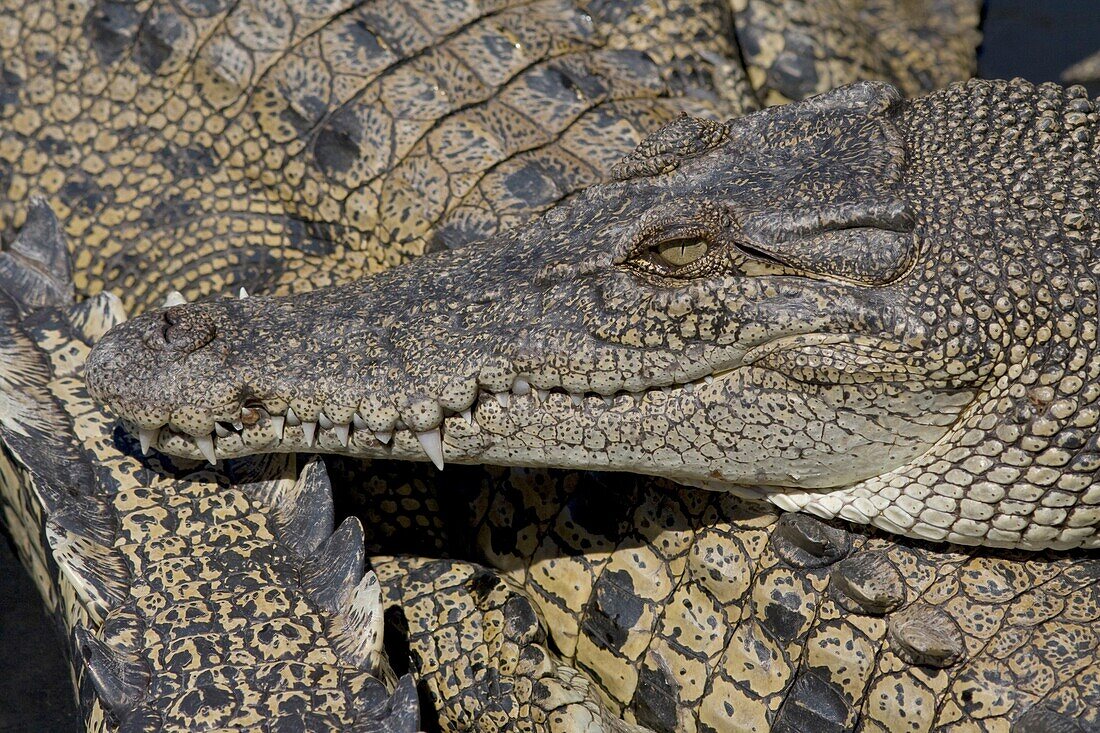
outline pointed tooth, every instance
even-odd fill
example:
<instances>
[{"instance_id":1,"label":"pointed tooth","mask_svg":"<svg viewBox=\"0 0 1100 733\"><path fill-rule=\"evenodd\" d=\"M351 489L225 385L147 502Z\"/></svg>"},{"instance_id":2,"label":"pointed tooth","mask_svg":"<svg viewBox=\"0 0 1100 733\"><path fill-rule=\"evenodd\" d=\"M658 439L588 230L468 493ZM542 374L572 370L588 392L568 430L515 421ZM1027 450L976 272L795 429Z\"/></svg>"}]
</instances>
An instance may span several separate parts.
<instances>
[{"instance_id":1,"label":"pointed tooth","mask_svg":"<svg viewBox=\"0 0 1100 733\"><path fill-rule=\"evenodd\" d=\"M305 442L307 446L313 446L315 435L317 427L317 423L313 421L308 422L302 422L301 426L303 430L305 438Z\"/></svg>"},{"instance_id":2,"label":"pointed tooth","mask_svg":"<svg viewBox=\"0 0 1100 733\"><path fill-rule=\"evenodd\" d=\"M286 424L290 426L297 426L301 425L301 422L294 412L292 408L288 407L286 414Z\"/></svg>"},{"instance_id":3,"label":"pointed tooth","mask_svg":"<svg viewBox=\"0 0 1100 733\"><path fill-rule=\"evenodd\" d=\"M334 424L322 411L318 416L318 423L322 429L333 429Z\"/></svg>"},{"instance_id":4,"label":"pointed tooth","mask_svg":"<svg viewBox=\"0 0 1100 733\"><path fill-rule=\"evenodd\" d=\"M378 441L383 444L388 444L391 440L393 436L393 431L375 431L373 434Z\"/></svg>"},{"instance_id":5,"label":"pointed tooth","mask_svg":"<svg viewBox=\"0 0 1100 733\"><path fill-rule=\"evenodd\" d=\"M353 414L352 423L357 430L368 430L368 425L364 419L357 412Z\"/></svg>"},{"instance_id":6,"label":"pointed tooth","mask_svg":"<svg viewBox=\"0 0 1100 733\"><path fill-rule=\"evenodd\" d=\"M578 394L571 394L570 397L572 403L574 407L581 407L583 404L583 397Z\"/></svg>"},{"instance_id":7,"label":"pointed tooth","mask_svg":"<svg viewBox=\"0 0 1100 733\"><path fill-rule=\"evenodd\" d=\"M537 396L540 401L545 402L548 398L549 394L549 390L541 389L535 389Z\"/></svg>"},{"instance_id":8,"label":"pointed tooth","mask_svg":"<svg viewBox=\"0 0 1100 733\"><path fill-rule=\"evenodd\" d=\"M439 470L443 470L444 466L444 460L441 441L441 431L437 428L435 429L422 432L416 434L419 441L425 452Z\"/></svg>"},{"instance_id":9,"label":"pointed tooth","mask_svg":"<svg viewBox=\"0 0 1100 733\"><path fill-rule=\"evenodd\" d=\"M219 438L224 438L229 436L230 432L221 422L215 422L215 432Z\"/></svg>"},{"instance_id":10,"label":"pointed tooth","mask_svg":"<svg viewBox=\"0 0 1100 733\"><path fill-rule=\"evenodd\" d=\"M181 292L177 290L172 291L166 296L163 307L167 308L173 306L185 304L188 302Z\"/></svg>"},{"instance_id":11,"label":"pointed tooth","mask_svg":"<svg viewBox=\"0 0 1100 733\"><path fill-rule=\"evenodd\" d=\"M704 382L708 385L713 384L714 380L714 376L708 375L704 377Z\"/></svg>"},{"instance_id":12,"label":"pointed tooth","mask_svg":"<svg viewBox=\"0 0 1100 733\"><path fill-rule=\"evenodd\" d=\"M350 424L344 423L346 424L334 424L333 428L337 435L340 442L343 447L347 447L349 442L350 428Z\"/></svg>"},{"instance_id":13,"label":"pointed tooth","mask_svg":"<svg viewBox=\"0 0 1100 733\"><path fill-rule=\"evenodd\" d=\"M239 288L238 299L247 299L249 296L249 294L244 286Z\"/></svg>"},{"instance_id":14,"label":"pointed tooth","mask_svg":"<svg viewBox=\"0 0 1100 733\"><path fill-rule=\"evenodd\" d=\"M280 441L283 439L284 429L286 417L285 416L279 415L271 415L270 420L271 424L275 432L275 434Z\"/></svg>"},{"instance_id":15,"label":"pointed tooth","mask_svg":"<svg viewBox=\"0 0 1100 733\"><path fill-rule=\"evenodd\" d=\"M525 395L531 392L531 385L527 380L521 377L517 377L514 382L512 388L512 392L517 395Z\"/></svg>"},{"instance_id":16,"label":"pointed tooth","mask_svg":"<svg viewBox=\"0 0 1100 733\"><path fill-rule=\"evenodd\" d=\"M139 440L143 456L149 454L150 445L154 445L158 442L159 436L159 428L149 429L139 428Z\"/></svg>"},{"instance_id":17,"label":"pointed tooth","mask_svg":"<svg viewBox=\"0 0 1100 733\"><path fill-rule=\"evenodd\" d=\"M684 391L689 394L694 392L694 387L693 383L688 382L683 385Z\"/></svg>"},{"instance_id":18,"label":"pointed tooth","mask_svg":"<svg viewBox=\"0 0 1100 733\"><path fill-rule=\"evenodd\" d=\"M213 465L217 462L214 446L213 438L211 434L207 434L203 436L196 436L194 439L199 450L209 463Z\"/></svg>"},{"instance_id":19,"label":"pointed tooth","mask_svg":"<svg viewBox=\"0 0 1100 733\"><path fill-rule=\"evenodd\" d=\"M232 427L239 432L243 431L244 427L243 422L238 420L231 423Z\"/></svg>"},{"instance_id":20,"label":"pointed tooth","mask_svg":"<svg viewBox=\"0 0 1100 733\"><path fill-rule=\"evenodd\" d=\"M460 412L461 416L466 420L468 424L472 425L474 424L474 420L472 412L472 408L467 408Z\"/></svg>"},{"instance_id":21,"label":"pointed tooth","mask_svg":"<svg viewBox=\"0 0 1100 733\"><path fill-rule=\"evenodd\" d=\"M499 392L494 395L501 407L506 408L510 407L510 394L507 392Z\"/></svg>"},{"instance_id":22,"label":"pointed tooth","mask_svg":"<svg viewBox=\"0 0 1100 733\"><path fill-rule=\"evenodd\" d=\"M612 407L614 403L614 397L610 395L604 395L603 400L607 407Z\"/></svg>"}]
</instances>

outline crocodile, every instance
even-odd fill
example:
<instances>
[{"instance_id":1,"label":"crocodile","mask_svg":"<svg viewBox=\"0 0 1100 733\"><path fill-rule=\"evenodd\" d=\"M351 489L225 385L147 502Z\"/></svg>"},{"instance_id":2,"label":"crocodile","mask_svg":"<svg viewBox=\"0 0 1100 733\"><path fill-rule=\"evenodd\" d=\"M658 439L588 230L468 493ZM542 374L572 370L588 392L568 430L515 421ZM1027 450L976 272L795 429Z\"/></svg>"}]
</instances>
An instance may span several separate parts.
<instances>
[{"instance_id":1,"label":"crocodile","mask_svg":"<svg viewBox=\"0 0 1100 733\"><path fill-rule=\"evenodd\" d=\"M971 82L909 102L884 82L862 82L809 100L720 123L684 116L650 136L614 169L615 181L595 186L541 218L456 253L431 256L350 285L288 297L260 297L178 305L133 319L108 333L88 356L87 387L152 445L170 454L211 460L268 451L328 451L358 456L599 470L633 471L765 499L784 509L869 524L914 538L1029 550L1100 548L1100 493L1094 449L1099 418L1093 265L1100 245L1097 109L1082 90L1015 82Z\"/></svg>"},{"instance_id":2,"label":"crocodile","mask_svg":"<svg viewBox=\"0 0 1100 733\"><path fill-rule=\"evenodd\" d=\"M271 620L254 606L214 596L230 629L201 619L220 583L258 583L269 600L355 583L361 571L363 535L385 596L389 655L399 674L411 671L425 688L424 723L447 730L784 731L1014 730L1018 733L1096 730L1100 604L1100 558L1063 553L1022 556L897 540L887 535L824 524L804 514L781 515L758 502L624 475L496 469L486 478L471 467L450 466L445 474L422 464L330 460L296 469L291 454L266 467L235 458L218 469L156 453L142 459L138 445L94 405L78 380L87 346L122 315L116 298L98 296L75 306L64 300L19 315L0 297L0 311L19 352L30 401L1 427L16 465L0 464L0 486L16 492L15 537L31 543L44 517L60 570L64 612L106 609L101 646L79 638L94 729L111 720L164 721L141 730L192 730L200 723L248 722L273 688L259 671L279 669L282 694L262 717L300 726L303 694L316 695L309 729L355 730L344 718L337 675L357 686L367 714L411 721L407 697L387 709L376 685L324 649L335 649L330 606L297 608L272 635L248 636L248 621ZM159 690L183 691L192 708L143 695L143 685L160 674L170 678ZM126 589L151 583L184 602L155 616L159 594L141 591L136 605ZM358 514L333 534L330 486L344 487L342 513ZM311 557L324 557L326 583L296 581ZM299 662L306 653L336 669L318 678ZM23 464L41 469L51 459L61 464L48 475L13 476ZM237 643L232 665L212 665L209 655ZM238 571L231 578L211 569L210 559L228 557ZM63 471L73 479L76 497L49 480ZM130 576L111 548L140 561ZM464 547L489 567L452 557ZM127 541L111 541L112 512ZM37 555L36 573L50 573L48 556ZM263 659L280 650L289 663ZM180 649L200 651L199 663Z\"/></svg>"},{"instance_id":3,"label":"crocodile","mask_svg":"<svg viewBox=\"0 0 1100 733\"><path fill-rule=\"evenodd\" d=\"M353 279L429 250L454 248L521 222L600 179L649 132L682 110L719 120L865 76L890 79L911 94L972 74L978 2L734 2L720 3L9 3L0 15L0 228L6 242L40 226L32 196L44 195L65 233L73 267L51 280L50 267L65 269L57 255L43 265L16 247L0 258L0 289L42 299L27 305L36 347L49 356L39 369L4 373L13 390L38 401L4 401L4 511L23 558L69 629L87 590L106 583L124 596L149 566L139 566L121 592L112 571L119 569L81 540L56 546L45 524L59 515L73 531L90 532L75 519L87 507L68 492L50 493L50 481L108 494L148 488L155 479L163 509L202 487L212 495L232 485L275 527L281 508L271 492L240 486L223 469L138 458L139 441L117 434L81 391L81 362L92 336L74 337L54 311L61 292L83 299L117 292L127 309L141 312L176 288L192 298L246 286L250 292L290 292ZM435 542L437 518L426 510L455 491L412 497L436 479L413 468L385 474L395 498L364 510L373 561L392 611L405 619L410 655L446 730L496 722L501 728L528 719L533 679L548 671L556 689L537 684L534 702L560 703L595 726L622 729L616 715L655 729L728 727L722 702L744 681L731 664L753 664L732 640L772 633L771 626L741 626L734 616L759 596L762 618L790 618L765 600L789 582L773 565L790 565L790 543L814 543L758 507L744 523L740 504L710 504L707 494L676 493L689 508L701 553L719 530L746 547L743 566L755 574L749 593L716 606L727 633L701 695L671 682L671 651L645 657L646 669L634 645L663 640L683 652L675 602L653 635L635 636L630 649L612 648L629 615L612 610L619 599L646 598L639 580L625 596L624 570L645 571L645 560L632 550L648 546L664 556L667 539L644 530L671 487L642 488L622 499L637 512L635 529L590 526L586 537L543 525L554 511L549 495L532 506L530 533L577 559L591 542L624 546L610 556L624 565L585 584L562 564L524 580L457 560L434 543L419 556L387 557L413 527L427 526ZM825 669L821 655L835 629L811 621L764 644L777 643L781 683L746 691L752 702L739 707L742 723L797 726L797 716L832 705L827 714L849 726L893 728L930 682L920 677L905 682L905 695L864 712L857 683L838 694L822 693L818 678L833 683L848 678L843 668L804 677L799 670ZM1023 609L1034 599L1039 582L1069 597L1075 609L1028 623L1008 621L1027 633L1057 636L1059 648L1089 618L1089 566L1053 563L1048 574L982 565L916 548L922 566L958 569L1010 590ZM1087 643L1057 672L1057 696L1041 685L990 681L985 688L1011 692L1012 704L995 712L972 702L973 689L952 689L962 716L994 721L1074 719L1089 724L1074 706L1089 690ZM467 474L488 493L470 498L503 513L483 529L507 538L507 511L497 505L531 482L564 501L576 479L554 473ZM102 672L130 668L93 643L80 643L77 668L86 702L129 714L134 700L115 696L117 678ZM880 619L841 611L849 628L868 640L861 653L920 638L920 624L893 623L888 641ZM922 581L915 580L909 547L873 537L872 546L895 549L872 567L893 567L912 587L894 607L913 601ZM805 610L824 597L821 570L808 570L801 587ZM880 692L897 683L899 669L873 669L857 679ZM931 600L972 636L981 638L952 605L945 587ZM974 650L954 674L988 674L989 660ZM87 512L94 536L110 545L100 512ZM526 553L529 539L498 543L493 552ZM1016 670L1038 670L1028 665L1026 643L1012 663ZM449 602L463 608L462 624L445 611ZM318 605L311 619L331 618L332 610ZM408 515L370 515L395 505ZM156 659L157 664L184 664L179 655ZM150 629L170 637L187 627ZM133 642L98 629L113 644ZM230 628L220 642L240 645ZM935 687L938 706L950 696Z\"/></svg>"},{"instance_id":4,"label":"crocodile","mask_svg":"<svg viewBox=\"0 0 1100 733\"><path fill-rule=\"evenodd\" d=\"M412 556L467 545L534 599L559 653L593 676L614 711L652 730L1095 730L1100 724L1091 701L1100 690L1100 597L1092 472L1093 256L1097 241L1096 110L1083 89L1015 82L969 81L909 102L888 84L866 83L724 123L681 117L648 138L599 185L522 227L448 253L428 256L352 285L288 297L227 298L172 306L128 321L102 337L87 359L87 383L152 451L209 460L273 451L317 451L356 457L510 465L490 489L465 472L421 493L350 461L339 470L371 488L361 500L374 545L384 549L416 522L431 537L424 501L459 519L447 545L411 549ZM813 418L845 426L786 464L780 447ZM526 473L526 466L629 471L674 481L569 479L576 474ZM693 472L692 447L716 445L716 474ZM645 441L676 436L679 420L690 426L674 460ZM410 644L432 634L429 614L407 621ZM885 534L807 518L805 512L879 526ZM379 569L393 603L404 577ZM862 432L889 429L900 437L861 444ZM436 594L454 580L414 574ZM854 492L878 486L883 511ZM758 500L800 512L778 518ZM726 435L714 414L740 426ZM877 408L878 420L851 421Z\"/></svg>"}]
</instances>

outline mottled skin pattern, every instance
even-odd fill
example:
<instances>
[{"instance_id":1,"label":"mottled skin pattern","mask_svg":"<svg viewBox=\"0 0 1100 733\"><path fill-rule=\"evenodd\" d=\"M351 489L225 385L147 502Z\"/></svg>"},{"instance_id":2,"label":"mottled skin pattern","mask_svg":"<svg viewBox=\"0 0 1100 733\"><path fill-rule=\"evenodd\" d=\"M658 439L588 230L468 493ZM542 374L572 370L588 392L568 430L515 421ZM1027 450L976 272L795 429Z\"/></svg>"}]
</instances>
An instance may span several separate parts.
<instances>
[{"instance_id":1,"label":"mottled skin pattern","mask_svg":"<svg viewBox=\"0 0 1100 733\"><path fill-rule=\"evenodd\" d=\"M1096 208L1100 161L1095 107L1082 90L1015 82L971 82L906 103L888 84L864 83L721 125L684 117L650 137L615 170L618 181L598 186L528 225L452 254L429 257L348 286L286 298L255 298L176 306L135 319L106 335L89 357L90 390L167 453L209 459L267 451L323 450L364 456L632 471L768 499L782 508L867 523L916 538L1027 549L1096 548L1100 543L1100 483L1096 481L1099 404L1095 260L1100 242Z\"/></svg>"},{"instance_id":2,"label":"mottled skin pattern","mask_svg":"<svg viewBox=\"0 0 1100 733\"><path fill-rule=\"evenodd\" d=\"M37 521L37 528L9 524L22 556L29 559L50 606L71 627L89 730L120 724L128 731L248 730L329 729L408 732L418 730L418 709L411 679L404 679L393 698L377 677L390 675L381 654L381 612L376 575L363 572L362 532L354 518L333 534L331 489L320 462L299 473L293 460L247 461L236 466L233 479L159 462L143 465L114 448L114 427L86 396L80 376L89 344L120 318L122 310L114 296L100 296L76 305L58 301L32 308L0 294L4 356L34 391L16 421L5 420L2 432L7 449L0 470L7 518ZM46 560L34 539L43 532L56 565ZM319 581L315 566L335 571ZM52 462L52 473L38 473Z\"/></svg>"},{"instance_id":3,"label":"mottled skin pattern","mask_svg":"<svg viewBox=\"0 0 1100 733\"><path fill-rule=\"evenodd\" d=\"M395 464L339 461L332 467L335 483L362 482L368 490L344 499L367 525L367 546L428 556L468 548L530 596L545 619L553 650L597 682L614 709L654 731L823 731L1083 732L1100 730L1100 559L1094 554L1008 553L910 541L857 528L828 525L802 514L781 515L760 502L623 475L495 469L488 487L477 471L464 467L410 472ZM404 527L424 515L417 503L428 502L435 516L452 517L445 532L425 528L412 538ZM436 648L423 629L409 636L413 658L434 659ZM392 601L406 607L401 584L387 585L387 565L375 565ZM434 586L445 596L455 581L445 577ZM445 614L421 617L447 630Z\"/></svg>"},{"instance_id":4,"label":"mottled skin pattern","mask_svg":"<svg viewBox=\"0 0 1100 733\"><path fill-rule=\"evenodd\" d=\"M346 281L420 253L429 245L454 245L518 222L591 182L646 134L680 109L726 116L752 109L756 103L737 65L729 10L719 3L574 4L563 0L465 2L142 2L5 3L0 24L3 74L0 78L0 229L17 226L28 195L45 194L71 236L78 294L114 289L128 308L151 306L174 288L192 297L244 283L255 291L299 289Z\"/></svg>"},{"instance_id":5,"label":"mottled skin pattern","mask_svg":"<svg viewBox=\"0 0 1100 733\"><path fill-rule=\"evenodd\" d=\"M114 290L131 310L157 303L173 288L193 297L247 285L254 291L300 289L353 279L435 247L451 246L494 233L590 184L646 134L680 110L726 117L861 78L885 78L913 93L973 74L979 2L968 0L903 2L738 0L734 3L676 0L649 2L477 0L401 3L349 0L257 2L253 0L21 2L6 0L0 11L0 232L18 227L29 195L46 195L70 236L78 294Z\"/></svg>"},{"instance_id":6,"label":"mottled skin pattern","mask_svg":"<svg viewBox=\"0 0 1100 733\"><path fill-rule=\"evenodd\" d=\"M0 13L0 214L5 243L35 227L24 226L32 195L43 194L61 219L74 259L72 278L79 297L108 288L140 311L174 288L193 296L240 284L276 292L347 280L423 251L479 238L523 219L595 180L646 133L681 109L721 118L871 74L915 92L972 73L977 3L904 3L897 15L879 3L753 2L724 7L666 3L527 3L515 11L495 5L298 4L212 3L10 3ZM157 486L166 512L178 491L211 498L236 482L220 469L161 470L165 462L136 460L137 449L84 395L80 364L96 329L78 337L60 327L26 339L17 356L8 342L0 366L4 519L45 596L68 628L88 616L86 591L113 568L90 546L84 573L58 572L42 524L53 514L73 523L86 507L66 491L43 505L43 480L105 495ZM517 658L543 659L539 631L515 623L484 636L489 658L515 687L458 685L467 673L437 664L422 678L450 730L499 704L489 724L531 709L537 727L573 730L587 716L618 728L585 679L556 663L516 664ZM457 661L481 642L453 633L452 600L471 619L514 597L479 579L472 597L460 578L481 579L486 571L456 560L439 560L438 582L410 608L411 644ZM37 299L25 308L67 308L73 284L49 273L66 269L57 251L29 269L2 262L0 289ZM379 575L391 580L431 562L415 557L379 562ZM264 719L299 727L300 698L290 695ZM171 678L158 694L172 693L188 656L156 658ZM195 625L158 623L149 632L165 641L193 633ZM544 578L543 595L554 598L573 581L565 575ZM278 516L269 493L249 494L258 515ZM351 664L344 689L351 696L370 687ZM287 686L316 687L315 679L288 669ZM278 585L264 548L257 573ZM219 643L240 647L240 628L227 628ZM76 309L115 311L117 304L92 300ZM439 519L398 517L398 530ZM256 609L234 607L226 618L251 618ZM199 532L187 554L209 553ZM99 726L105 709L100 698L89 719ZM120 620L142 611L112 605ZM29 366L36 348L51 366ZM393 582L386 593L397 602L403 586ZM4 331L18 341L19 326L5 321ZM746 711L767 718L775 704ZM531 685L543 673L558 686ZM512 621L530 616L506 606ZM514 703L497 702L511 688ZM242 695L245 710L259 698ZM874 31L851 33L855 22Z\"/></svg>"}]
</instances>

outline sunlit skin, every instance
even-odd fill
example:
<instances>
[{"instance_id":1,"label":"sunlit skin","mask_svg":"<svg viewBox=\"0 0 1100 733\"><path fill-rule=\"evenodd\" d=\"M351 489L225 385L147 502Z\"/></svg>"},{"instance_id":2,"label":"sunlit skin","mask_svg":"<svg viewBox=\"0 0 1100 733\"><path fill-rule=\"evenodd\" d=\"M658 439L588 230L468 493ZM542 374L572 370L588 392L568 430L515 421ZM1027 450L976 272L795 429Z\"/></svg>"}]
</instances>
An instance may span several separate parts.
<instances>
[{"instance_id":1,"label":"sunlit skin","mask_svg":"<svg viewBox=\"0 0 1100 733\"><path fill-rule=\"evenodd\" d=\"M965 136L938 94L907 103L890 86L864 82L802 103L719 124L684 117L651 136L603 183L528 225L454 253L432 256L350 286L286 298L229 299L168 308L119 326L96 347L88 366L89 388L158 451L213 460L259 452L316 450L374 457L632 471L765 498L782 507L863 522L920 538L1033 549L1097 545L1093 463L1075 459L1095 427L1085 372L1095 336L1087 265L1098 234L1086 225L1061 238L1050 232L1077 226L1074 176L1004 176L1004 170L1043 170L1042 145L1024 148L1012 130L988 130L985 137ZM1066 118L1060 140L1087 149L1087 139L1073 131L1075 103L1060 88L1018 89L1027 133L1033 109L1056 102ZM1036 472L1051 464L1066 467L1056 489ZM1054 397L1059 388L1076 402L1073 410ZM1078 156L1075 166L1095 167L1095 157Z\"/></svg>"}]
</instances>

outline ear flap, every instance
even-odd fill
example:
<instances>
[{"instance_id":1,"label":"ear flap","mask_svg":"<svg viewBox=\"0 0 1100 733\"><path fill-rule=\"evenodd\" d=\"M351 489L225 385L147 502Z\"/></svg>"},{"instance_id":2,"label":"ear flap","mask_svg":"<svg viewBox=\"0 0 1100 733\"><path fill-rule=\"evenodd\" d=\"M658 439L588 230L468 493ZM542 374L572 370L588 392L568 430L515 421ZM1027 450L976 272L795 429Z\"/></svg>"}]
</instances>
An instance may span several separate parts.
<instances>
[{"instance_id":1,"label":"ear flap","mask_svg":"<svg viewBox=\"0 0 1100 733\"><path fill-rule=\"evenodd\" d=\"M755 161L751 187L760 193L731 202L745 244L785 264L812 273L873 284L889 282L907 269L914 257L913 217L904 192L903 179L907 161L904 139L890 115L902 98L896 87L881 82L861 82L789 106L761 122L739 144Z\"/></svg>"}]
</instances>

